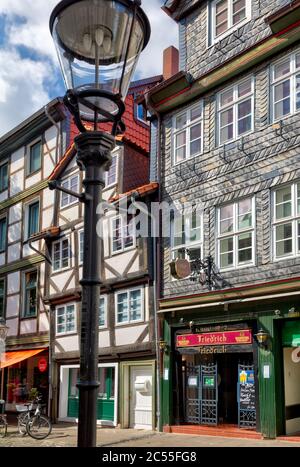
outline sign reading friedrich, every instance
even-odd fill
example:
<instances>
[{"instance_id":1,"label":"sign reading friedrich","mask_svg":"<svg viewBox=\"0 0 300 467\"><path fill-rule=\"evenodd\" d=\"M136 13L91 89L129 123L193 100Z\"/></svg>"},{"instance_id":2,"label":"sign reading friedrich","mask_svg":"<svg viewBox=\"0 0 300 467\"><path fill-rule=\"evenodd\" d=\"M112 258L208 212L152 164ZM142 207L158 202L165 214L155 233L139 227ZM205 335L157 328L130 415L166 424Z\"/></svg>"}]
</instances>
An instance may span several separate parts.
<instances>
[{"instance_id":1,"label":"sign reading friedrich","mask_svg":"<svg viewBox=\"0 0 300 467\"><path fill-rule=\"evenodd\" d=\"M252 344L252 335L250 330L241 330L237 331L231 331L217 332L196 334L178 335L176 339L176 347L186 347L220 345L227 345L248 344Z\"/></svg>"}]
</instances>

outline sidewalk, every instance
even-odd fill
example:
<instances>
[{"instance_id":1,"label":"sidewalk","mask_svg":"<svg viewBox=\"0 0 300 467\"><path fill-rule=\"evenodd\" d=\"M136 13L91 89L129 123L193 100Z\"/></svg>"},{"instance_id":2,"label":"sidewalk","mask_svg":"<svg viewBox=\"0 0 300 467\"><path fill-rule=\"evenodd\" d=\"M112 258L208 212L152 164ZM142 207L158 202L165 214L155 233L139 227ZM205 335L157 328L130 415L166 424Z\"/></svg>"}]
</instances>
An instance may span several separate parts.
<instances>
[{"instance_id":1,"label":"sidewalk","mask_svg":"<svg viewBox=\"0 0 300 467\"><path fill-rule=\"evenodd\" d=\"M114 447L118 448L125 447L221 447L300 447L300 443L291 442L280 440L259 440L243 439L208 436L201 436L178 434L159 433L151 431L138 430L128 429L124 430L120 429L98 428L97 433L97 445L100 447ZM27 435L23 438L17 431L16 426L9 426L8 431L8 436L2 440L0 437L0 447L75 447L77 443L77 425L65 424L54 425L51 435L44 440L38 441L31 438Z\"/></svg>"}]
</instances>

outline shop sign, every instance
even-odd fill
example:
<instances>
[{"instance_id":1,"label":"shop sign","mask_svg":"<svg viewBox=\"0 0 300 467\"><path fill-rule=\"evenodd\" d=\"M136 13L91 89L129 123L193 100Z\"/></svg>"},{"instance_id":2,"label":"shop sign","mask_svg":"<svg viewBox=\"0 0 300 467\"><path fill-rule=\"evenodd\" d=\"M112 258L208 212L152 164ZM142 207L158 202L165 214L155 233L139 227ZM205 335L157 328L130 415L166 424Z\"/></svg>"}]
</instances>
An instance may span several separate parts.
<instances>
[{"instance_id":1,"label":"shop sign","mask_svg":"<svg viewBox=\"0 0 300 467\"><path fill-rule=\"evenodd\" d=\"M254 382L254 371L250 370L241 370L239 376L239 383L242 384L253 384Z\"/></svg>"},{"instance_id":2,"label":"shop sign","mask_svg":"<svg viewBox=\"0 0 300 467\"><path fill-rule=\"evenodd\" d=\"M192 334L178 335L176 338L176 347L206 346L229 345L243 345L252 343L252 335L250 330L240 330L236 331L231 331L217 332L196 334Z\"/></svg>"},{"instance_id":3,"label":"shop sign","mask_svg":"<svg viewBox=\"0 0 300 467\"><path fill-rule=\"evenodd\" d=\"M45 358L40 358L38 362L38 368L40 372L45 372L47 370L48 364L47 359Z\"/></svg>"},{"instance_id":4,"label":"shop sign","mask_svg":"<svg viewBox=\"0 0 300 467\"><path fill-rule=\"evenodd\" d=\"M188 386L191 387L197 387L198 385L198 377L196 376L189 376L188 381Z\"/></svg>"}]
</instances>

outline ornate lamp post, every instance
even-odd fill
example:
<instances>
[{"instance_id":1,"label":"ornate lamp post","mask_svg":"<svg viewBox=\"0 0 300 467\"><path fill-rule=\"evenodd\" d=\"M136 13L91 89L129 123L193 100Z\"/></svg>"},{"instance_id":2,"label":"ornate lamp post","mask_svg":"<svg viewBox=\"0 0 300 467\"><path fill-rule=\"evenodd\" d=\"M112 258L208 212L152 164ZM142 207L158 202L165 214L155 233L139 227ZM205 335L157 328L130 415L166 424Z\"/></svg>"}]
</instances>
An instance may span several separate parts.
<instances>
[{"instance_id":1,"label":"ornate lamp post","mask_svg":"<svg viewBox=\"0 0 300 467\"><path fill-rule=\"evenodd\" d=\"M5 343L7 335L9 328L6 324L4 318L0 318L0 363L1 377L0 382L1 380L1 388L0 399L3 399L4 372L2 368L2 355L5 351Z\"/></svg>"},{"instance_id":2,"label":"ornate lamp post","mask_svg":"<svg viewBox=\"0 0 300 467\"><path fill-rule=\"evenodd\" d=\"M81 134L75 138L78 166L86 172L83 184L86 192L77 196L84 205L84 254L82 286L82 299L80 353L79 404L78 447L96 447L96 411L98 384L98 325L100 290L101 250L101 239L96 230L100 217L97 213L97 207L101 200L105 172L111 164L111 152L115 144L115 135L125 129L121 119L125 110L124 101L140 54L150 39L150 26L147 17L141 8L141 0L63 0L55 7L50 19L50 30L55 43L67 90L64 101L72 115ZM111 122L111 134L98 130L100 122ZM87 131L85 121L93 122L94 131ZM51 188L60 188L56 185L52 184Z\"/></svg>"}]
</instances>

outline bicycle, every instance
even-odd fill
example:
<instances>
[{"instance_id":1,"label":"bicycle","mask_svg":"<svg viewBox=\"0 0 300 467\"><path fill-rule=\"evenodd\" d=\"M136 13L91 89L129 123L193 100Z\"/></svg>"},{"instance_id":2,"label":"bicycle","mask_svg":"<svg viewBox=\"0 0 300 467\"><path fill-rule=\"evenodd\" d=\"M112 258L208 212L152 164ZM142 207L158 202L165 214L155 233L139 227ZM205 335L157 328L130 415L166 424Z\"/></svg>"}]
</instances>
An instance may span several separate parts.
<instances>
[{"instance_id":1,"label":"bicycle","mask_svg":"<svg viewBox=\"0 0 300 467\"><path fill-rule=\"evenodd\" d=\"M28 409L29 416L29 420L27 415L26 421L27 419L26 426L26 431L32 438L40 440L40 439L44 439L49 436L52 430L52 424L50 420L47 416L43 415L41 410L42 406L41 402L41 397L37 397L34 401L38 404L34 411Z\"/></svg>"},{"instance_id":2,"label":"bicycle","mask_svg":"<svg viewBox=\"0 0 300 467\"><path fill-rule=\"evenodd\" d=\"M5 414L0 414L0 438L4 438L6 436L7 432L7 428L8 424L7 423L7 419Z\"/></svg>"}]
</instances>

